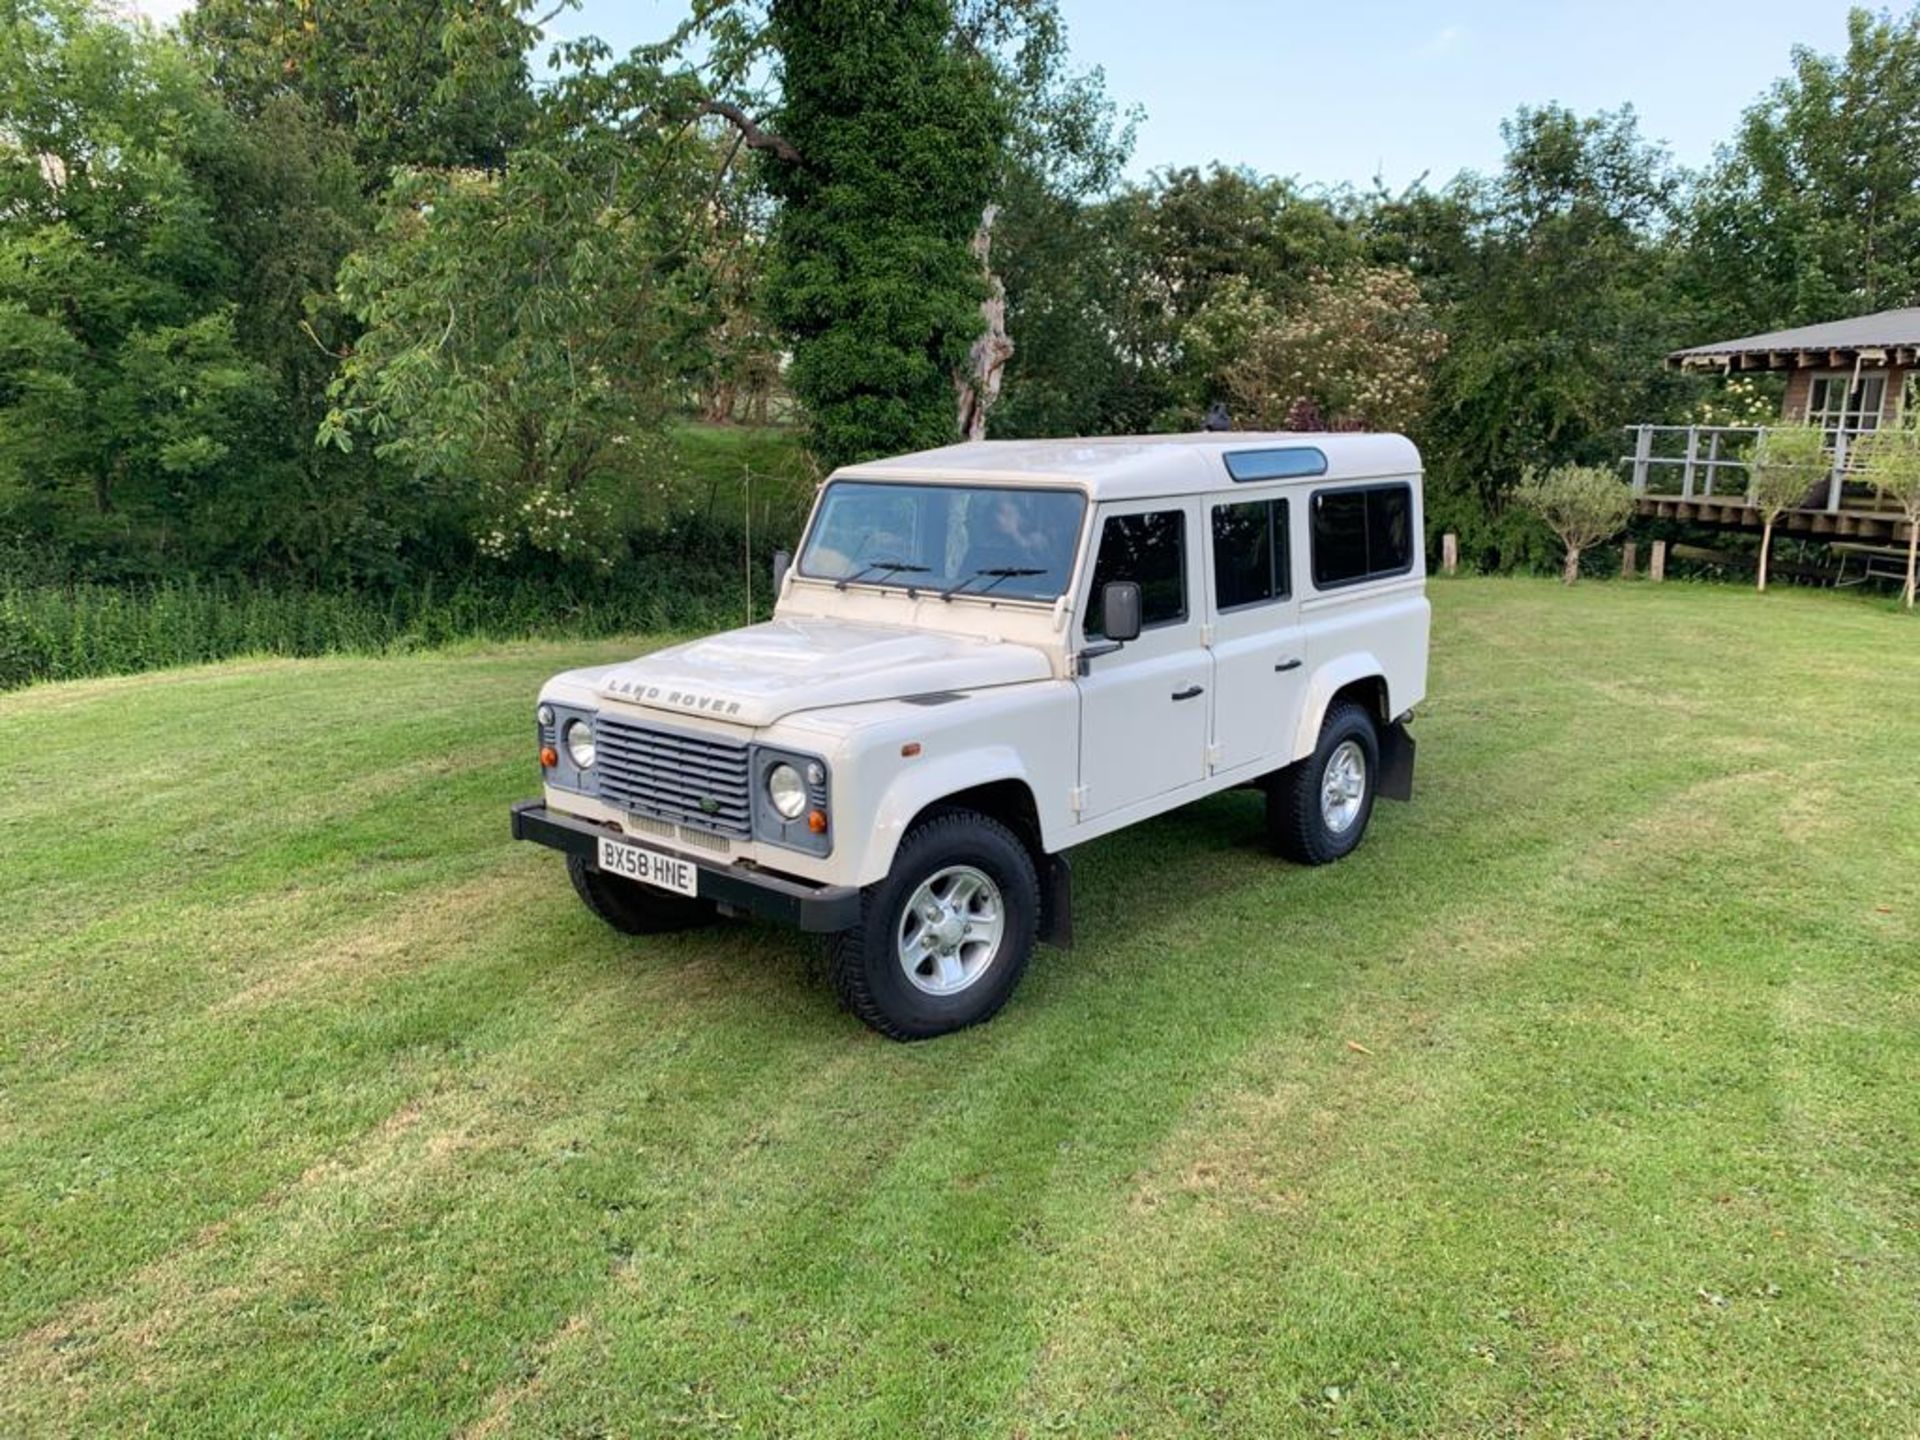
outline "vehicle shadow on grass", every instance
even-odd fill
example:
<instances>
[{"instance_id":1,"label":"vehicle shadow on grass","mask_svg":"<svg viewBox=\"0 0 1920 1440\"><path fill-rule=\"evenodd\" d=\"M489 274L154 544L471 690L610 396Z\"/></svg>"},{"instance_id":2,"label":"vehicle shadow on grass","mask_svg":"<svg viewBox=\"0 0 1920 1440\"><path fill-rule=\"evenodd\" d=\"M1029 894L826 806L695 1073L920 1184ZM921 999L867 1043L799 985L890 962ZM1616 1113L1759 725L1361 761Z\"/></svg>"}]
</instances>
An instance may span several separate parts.
<instances>
[{"instance_id":1,"label":"vehicle shadow on grass","mask_svg":"<svg viewBox=\"0 0 1920 1440\"><path fill-rule=\"evenodd\" d=\"M1069 970L1122 941L1173 929L1188 935L1203 931L1208 904L1223 893L1271 884L1278 876L1299 870L1273 853L1266 838L1261 795L1250 789L1217 795L1073 848L1075 943L1070 950L1041 944L1005 1015L1020 1010L1055 970ZM740 995L750 991L832 1029L858 1025L840 1008L829 981L826 937L808 935L780 923L749 916L724 920L716 926L647 937L609 937L624 962L681 969L691 984Z\"/></svg>"}]
</instances>

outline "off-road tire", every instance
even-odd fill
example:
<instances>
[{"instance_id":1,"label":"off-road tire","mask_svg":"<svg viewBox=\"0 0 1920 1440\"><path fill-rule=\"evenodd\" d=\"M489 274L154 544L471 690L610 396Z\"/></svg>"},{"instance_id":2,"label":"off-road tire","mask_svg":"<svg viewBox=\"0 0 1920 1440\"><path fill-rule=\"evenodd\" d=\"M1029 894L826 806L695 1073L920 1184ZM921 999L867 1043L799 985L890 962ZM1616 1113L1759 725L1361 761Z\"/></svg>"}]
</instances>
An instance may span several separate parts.
<instances>
[{"instance_id":1,"label":"off-road tire","mask_svg":"<svg viewBox=\"0 0 1920 1440\"><path fill-rule=\"evenodd\" d=\"M1267 784L1266 821L1271 843L1283 857L1302 865L1323 865L1343 858L1358 846L1366 832L1377 795L1380 761L1377 727L1369 709L1354 701L1339 701L1328 710L1313 754L1273 775ZM1364 790L1358 814L1344 831L1332 830L1322 810L1322 787L1327 768L1340 747L1350 740L1358 745L1365 758Z\"/></svg>"},{"instance_id":2,"label":"off-road tire","mask_svg":"<svg viewBox=\"0 0 1920 1440\"><path fill-rule=\"evenodd\" d=\"M567 862L571 883L588 910L617 931L632 935L655 934L690 928L710 922L718 915L712 902L668 893L594 868L582 856L570 855Z\"/></svg>"},{"instance_id":3,"label":"off-road tire","mask_svg":"<svg viewBox=\"0 0 1920 1440\"><path fill-rule=\"evenodd\" d=\"M925 1039L987 1021L1001 1009L1019 982L1034 947L1042 897L1032 855L1010 829L994 819L972 811L954 810L934 814L916 823L901 842L887 877L864 889L861 923L829 938L828 972L846 1008L879 1033L903 1041ZM973 867L988 876L999 891L1005 924L1000 943L978 978L956 994L942 996L925 993L909 981L897 946L905 906L925 880L956 864Z\"/></svg>"}]
</instances>

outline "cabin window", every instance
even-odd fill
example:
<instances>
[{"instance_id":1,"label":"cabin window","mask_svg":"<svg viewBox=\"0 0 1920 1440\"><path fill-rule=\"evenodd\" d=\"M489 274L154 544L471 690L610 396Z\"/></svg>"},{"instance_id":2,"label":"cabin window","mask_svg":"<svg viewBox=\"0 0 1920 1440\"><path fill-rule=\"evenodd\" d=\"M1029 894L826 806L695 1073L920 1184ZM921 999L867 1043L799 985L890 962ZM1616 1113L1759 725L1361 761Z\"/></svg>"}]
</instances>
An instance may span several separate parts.
<instances>
[{"instance_id":1,"label":"cabin window","mask_svg":"<svg viewBox=\"0 0 1920 1440\"><path fill-rule=\"evenodd\" d=\"M1886 375L1861 373L1857 378L1851 371L1814 375L1809 392L1807 422L1823 429L1830 438L1841 433L1851 436L1871 432L1879 427L1886 400Z\"/></svg>"},{"instance_id":2,"label":"cabin window","mask_svg":"<svg viewBox=\"0 0 1920 1440\"><path fill-rule=\"evenodd\" d=\"M1269 500L1216 505L1212 512L1216 607L1220 611L1289 598L1290 589L1288 550L1287 502L1283 497Z\"/></svg>"},{"instance_id":3,"label":"cabin window","mask_svg":"<svg viewBox=\"0 0 1920 1440\"><path fill-rule=\"evenodd\" d=\"M1392 485L1315 492L1312 501L1311 549L1315 587L1326 589L1409 571L1412 563L1412 503L1410 486Z\"/></svg>"},{"instance_id":4,"label":"cabin window","mask_svg":"<svg viewBox=\"0 0 1920 1440\"><path fill-rule=\"evenodd\" d=\"M1094 569L1085 632L1089 637L1105 634L1102 608L1103 586L1114 581L1135 581L1141 588L1143 629L1187 619L1184 514L1180 509L1109 517L1105 522Z\"/></svg>"}]
</instances>

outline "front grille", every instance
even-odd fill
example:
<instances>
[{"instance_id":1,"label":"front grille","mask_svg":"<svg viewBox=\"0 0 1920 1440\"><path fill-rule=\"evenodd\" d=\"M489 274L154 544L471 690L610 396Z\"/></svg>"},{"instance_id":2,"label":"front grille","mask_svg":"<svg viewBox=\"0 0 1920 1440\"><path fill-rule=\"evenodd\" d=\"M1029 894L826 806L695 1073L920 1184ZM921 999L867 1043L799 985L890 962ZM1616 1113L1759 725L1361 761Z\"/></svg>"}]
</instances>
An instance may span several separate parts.
<instances>
[{"instance_id":1,"label":"front grille","mask_svg":"<svg viewBox=\"0 0 1920 1440\"><path fill-rule=\"evenodd\" d=\"M681 731L667 731L601 716L595 721L595 766L601 799L636 813L679 822L692 828L747 839L751 831L748 746Z\"/></svg>"}]
</instances>

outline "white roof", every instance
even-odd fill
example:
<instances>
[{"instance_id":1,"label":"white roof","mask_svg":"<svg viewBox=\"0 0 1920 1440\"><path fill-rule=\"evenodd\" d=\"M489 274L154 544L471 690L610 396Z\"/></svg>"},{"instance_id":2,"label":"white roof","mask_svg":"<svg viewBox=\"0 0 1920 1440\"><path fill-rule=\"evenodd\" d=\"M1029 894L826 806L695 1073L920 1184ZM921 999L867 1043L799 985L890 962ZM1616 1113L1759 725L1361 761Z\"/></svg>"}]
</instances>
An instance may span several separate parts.
<instances>
[{"instance_id":1,"label":"white roof","mask_svg":"<svg viewBox=\"0 0 1920 1440\"><path fill-rule=\"evenodd\" d=\"M1326 457L1326 473L1311 478L1318 482L1420 474L1419 452L1407 438L1394 434L1271 432L1207 432L1190 434L970 442L844 467L835 475L879 479L990 482L1003 485L1072 485L1099 499L1123 499L1218 491L1234 486L1224 457L1234 452L1314 449Z\"/></svg>"}]
</instances>

